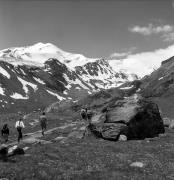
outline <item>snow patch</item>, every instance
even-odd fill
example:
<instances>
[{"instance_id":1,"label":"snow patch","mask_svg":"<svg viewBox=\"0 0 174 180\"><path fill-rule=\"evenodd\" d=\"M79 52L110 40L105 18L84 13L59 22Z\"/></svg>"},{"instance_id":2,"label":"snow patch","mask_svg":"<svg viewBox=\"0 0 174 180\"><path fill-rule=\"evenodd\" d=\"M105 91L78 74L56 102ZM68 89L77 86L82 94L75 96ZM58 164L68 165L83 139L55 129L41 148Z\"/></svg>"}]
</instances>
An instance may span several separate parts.
<instances>
[{"instance_id":1,"label":"snow patch","mask_svg":"<svg viewBox=\"0 0 174 180\"><path fill-rule=\"evenodd\" d=\"M38 88L37 89L37 85L34 84L26 81L19 77L17 77L20 82L22 83L23 87L24 90L27 95L28 91L29 91L27 86L31 86L34 90L34 93Z\"/></svg>"},{"instance_id":2,"label":"snow patch","mask_svg":"<svg viewBox=\"0 0 174 180\"><path fill-rule=\"evenodd\" d=\"M46 83L39 78L33 77L35 80L36 81L41 84L45 84Z\"/></svg>"},{"instance_id":3,"label":"snow patch","mask_svg":"<svg viewBox=\"0 0 174 180\"><path fill-rule=\"evenodd\" d=\"M27 97L25 97L18 93L14 93L14 94L10 96L11 98L16 99L29 99L28 95Z\"/></svg>"},{"instance_id":4,"label":"snow patch","mask_svg":"<svg viewBox=\"0 0 174 180\"><path fill-rule=\"evenodd\" d=\"M141 91L140 87L137 91L136 89L136 92L140 92Z\"/></svg>"},{"instance_id":5,"label":"snow patch","mask_svg":"<svg viewBox=\"0 0 174 180\"><path fill-rule=\"evenodd\" d=\"M120 88L120 89L125 90L133 88L133 84L132 86Z\"/></svg>"},{"instance_id":6,"label":"snow patch","mask_svg":"<svg viewBox=\"0 0 174 180\"><path fill-rule=\"evenodd\" d=\"M88 93L88 94L92 94L89 90Z\"/></svg>"},{"instance_id":7,"label":"snow patch","mask_svg":"<svg viewBox=\"0 0 174 180\"><path fill-rule=\"evenodd\" d=\"M0 72L1 74L9 79L10 79L10 75L6 70L1 67L0 68Z\"/></svg>"},{"instance_id":8,"label":"snow patch","mask_svg":"<svg viewBox=\"0 0 174 180\"><path fill-rule=\"evenodd\" d=\"M46 90L48 93L52 95L57 97L57 99L62 100L66 99L65 98L59 95L48 90Z\"/></svg>"},{"instance_id":9,"label":"snow patch","mask_svg":"<svg viewBox=\"0 0 174 180\"><path fill-rule=\"evenodd\" d=\"M83 82L78 79L72 80L65 74L64 75L65 80L69 83L67 84L77 84L83 88L88 90L89 88L82 83ZM69 89L69 85L68 85L65 87Z\"/></svg>"},{"instance_id":10,"label":"snow patch","mask_svg":"<svg viewBox=\"0 0 174 180\"><path fill-rule=\"evenodd\" d=\"M63 94L67 95L68 94L67 91L64 91Z\"/></svg>"},{"instance_id":11,"label":"snow patch","mask_svg":"<svg viewBox=\"0 0 174 180\"><path fill-rule=\"evenodd\" d=\"M157 80L161 80L165 77L162 77Z\"/></svg>"},{"instance_id":12,"label":"snow patch","mask_svg":"<svg viewBox=\"0 0 174 180\"><path fill-rule=\"evenodd\" d=\"M140 167L140 168L144 167L145 164L141 162L134 162L129 165L132 167Z\"/></svg>"},{"instance_id":13,"label":"snow patch","mask_svg":"<svg viewBox=\"0 0 174 180\"><path fill-rule=\"evenodd\" d=\"M4 87L3 89L0 85L0 93L1 95L5 95L4 92Z\"/></svg>"},{"instance_id":14,"label":"snow patch","mask_svg":"<svg viewBox=\"0 0 174 180\"><path fill-rule=\"evenodd\" d=\"M26 74L22 68L21 71L25 76Z\"/></svg>"}]
</instances>

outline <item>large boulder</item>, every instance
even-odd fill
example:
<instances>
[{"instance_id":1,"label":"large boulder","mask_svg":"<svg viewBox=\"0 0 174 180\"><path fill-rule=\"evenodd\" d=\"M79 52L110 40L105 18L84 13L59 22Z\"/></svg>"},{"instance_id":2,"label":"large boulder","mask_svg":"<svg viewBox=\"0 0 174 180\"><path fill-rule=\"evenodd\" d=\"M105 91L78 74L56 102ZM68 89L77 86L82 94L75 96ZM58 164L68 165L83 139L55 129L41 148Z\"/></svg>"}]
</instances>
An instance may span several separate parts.
<instances>
[{"instance_id":1,"label":"large boulder","mask_svg":"<svg viewBox=\"0 0 174 180\"><path fill-rule=\"evenodd\" d=\"M151 138L157 136L160 134L165 132L163 121L160 115L160 113L157 105L154 103L150 101L143 99L137 95L136 94L130 97L115 103L110 106L104 111L102 111L104 115L100 117L106 117L105 118L104 123L100 123L100 128L96 128L95 132L96 134L96 131L101 134L102 138L112 140L118 140L120 135L125 135L128 140L133 139L140 139ZM103 118L102 119L103 122Z\"/></svg>"}]
</instances>

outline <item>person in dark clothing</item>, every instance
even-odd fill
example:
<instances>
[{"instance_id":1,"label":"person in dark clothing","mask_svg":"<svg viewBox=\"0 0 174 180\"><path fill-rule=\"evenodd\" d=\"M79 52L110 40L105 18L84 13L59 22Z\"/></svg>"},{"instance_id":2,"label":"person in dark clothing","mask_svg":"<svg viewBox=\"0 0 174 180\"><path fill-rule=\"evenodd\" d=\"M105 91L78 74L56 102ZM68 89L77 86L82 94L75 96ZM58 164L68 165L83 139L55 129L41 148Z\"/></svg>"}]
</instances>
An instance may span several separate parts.
<instances>
[{"instance_id":1,"label":"person in dark clothing","mask_svg":"<svg viewBox=\"0 0 174 180\"><path fill-rule=\"evenodd\" d=\"M87 108L82 108L80 112L80 114L82 118L82 120L87 120Z\"/></svg>"},{"instance_id":2,"label":"person in dark clothing","mask_svg":"<svg viewBox=\"0 0 174 180\"><path fill-rule=\"evenodd\" d=\"M44 137L44 133L46 129L47 125L47 119L44 111L40 117L39 116L40 123L42 134Z\"/></svg>"},{"instance_id":3,"label":"person in dark clothing","mask_svg":"<svg viewBox=\"0 0 174 180\"><path fill-rule=\"evenodd\" d=\"M9 131L8 124L4 124L4 125L1 131L1 134L3 138L5 143L8 141Z\"/></svg>"},{"instance_id":4,"label":"person in dark clothing","mask_svg":"<svg viewBox=\"0 0 174 180\"><path fill-rule=\"evenodd\" d=\"M25 127L23 122L21 117L19 120L19 121L16 122L15 126L18 132L18 143L21 141L19 140L23 138L22 132L22 129Z\"/></svg>"}]
</instances>

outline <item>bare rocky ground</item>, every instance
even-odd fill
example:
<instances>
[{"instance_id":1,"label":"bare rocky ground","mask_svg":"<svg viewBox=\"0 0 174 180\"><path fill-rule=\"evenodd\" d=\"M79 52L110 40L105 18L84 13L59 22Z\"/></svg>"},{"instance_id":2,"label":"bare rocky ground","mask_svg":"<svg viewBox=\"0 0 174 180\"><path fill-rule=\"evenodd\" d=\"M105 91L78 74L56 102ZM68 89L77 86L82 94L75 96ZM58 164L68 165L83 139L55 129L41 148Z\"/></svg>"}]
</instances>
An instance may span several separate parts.
<instances>
[{"instance_id":1,"label":"bare rocky ground","mask_svg":"<svg viewBox=\"0 0 174 180\"><path fill-rule=\"evenodd\" d=\"M114 180L131 179L135 180L144 179L174 179L174 130L166 129L166 133L157 137L143 140L119 141L109 141L95 138L94 136L90 135L82 139L81 138L83 134L85 125L80 120L76 114L70 116L66 116L61 114L51 113L48 114L49 120L48 130L46 133L45 137L41 137L41 133L39 131L39 125L37 121L38 113L34 113L29 116L25 123L27 128L24 130L25 136L23 142L18 146L23 147L28 147L24 155L18 155L9 157L7 162L0 160L0 178L5 178L10 180L37 179L51 180L64 179L95 179L93 180L104 179ZM10 145L14 145L16 132L12 129L10 138L11 140ZM12 128L16 117L14 114L9 116L12 120L10 125ZM8 117L6 114L5 118L7 121ZM3 116L0 121L3 122Z\"/></svg>"}]
</instances>

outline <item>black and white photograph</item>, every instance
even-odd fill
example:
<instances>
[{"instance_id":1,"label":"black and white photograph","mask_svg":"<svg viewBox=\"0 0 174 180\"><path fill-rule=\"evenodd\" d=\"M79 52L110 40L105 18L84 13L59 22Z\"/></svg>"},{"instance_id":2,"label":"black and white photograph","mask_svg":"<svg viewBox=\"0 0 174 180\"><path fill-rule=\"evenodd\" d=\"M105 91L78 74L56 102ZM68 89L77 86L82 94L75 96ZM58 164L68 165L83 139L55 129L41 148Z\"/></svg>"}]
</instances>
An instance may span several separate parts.
<instances>
[{"instance_id":1,"label":"black and white photograph","mask_svg":"<svg viewBox=\"0 0 174 180\"><path fill-rule=\"evenodd\" d=\"M174 0L0 0L0 133L0 180L170 180L174 179Z\"/></svg>"}]
</instances>

